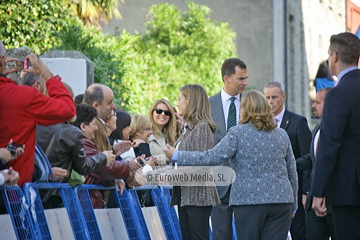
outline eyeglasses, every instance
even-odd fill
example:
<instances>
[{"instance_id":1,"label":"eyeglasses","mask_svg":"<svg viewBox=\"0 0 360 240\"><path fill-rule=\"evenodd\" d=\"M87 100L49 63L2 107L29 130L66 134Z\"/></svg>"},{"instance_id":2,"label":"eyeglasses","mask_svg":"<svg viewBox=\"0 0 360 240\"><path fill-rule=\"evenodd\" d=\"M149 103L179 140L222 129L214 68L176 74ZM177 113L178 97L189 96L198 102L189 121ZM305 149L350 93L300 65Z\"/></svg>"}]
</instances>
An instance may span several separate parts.
<instances>
[{"instance_id":1,"label":"eyeglasses","mask_svg":"<svg viewBox=\"0 0 360 240\"><path fill-rule=\"evenodd\" d=\"M151 131L150 130L152 129L149 127L147 128L143 128L143 130Z\"/></svg>"},{"instance_id":2,"label":"eyeglasses","mask_svg":"<svg viewBox=\"0 0 360 240\"><path fill-rule=\"evenodd\" d=\"M169 110L165 110L157 108L155 110L158 115L159 113L159 115L163 113L163 111L166 116L170 116L170 111Z\"/></svg>"}]
</instances>

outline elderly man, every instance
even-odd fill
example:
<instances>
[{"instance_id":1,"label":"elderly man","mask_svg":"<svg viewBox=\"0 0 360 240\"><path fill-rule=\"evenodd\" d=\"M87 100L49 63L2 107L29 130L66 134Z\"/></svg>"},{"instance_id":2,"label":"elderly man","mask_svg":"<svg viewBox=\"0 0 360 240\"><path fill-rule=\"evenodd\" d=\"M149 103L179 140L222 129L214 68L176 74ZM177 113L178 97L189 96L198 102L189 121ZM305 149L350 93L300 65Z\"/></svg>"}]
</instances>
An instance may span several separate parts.
<instances>
[{"instance_id":1,"label":"elderly man","mask_svg":"<svg viewBox=\"0 0 360 240\"><path fill-rule=\"evenodd\" d=\"M296 159L310 152L311 132L308 126L306 118L297 114L287 110L284 105L284 102L286 98L286 94L284 90L284 86L279 82L274 81L265 85L264 90L264 94L268 100L268 101L271 106L271 111L278 127L284 129L287 133L291 142L293 153ZM305 192L303 192L303 185L304 179L308 179L309 171L305 172L298 172L298 209L292 221L290 229L291 235L293 240L299 240L306 239L305 216L304 208L302 203L306 198Z\"/></svg>"},{"instance_id":2,"label":"elderly man","mask_svg":"<svg viewBox=\"0 0 360 240\"><path fill-rule=\"evenodd\" d=\"M34 54L31 54L25 58L32 63L32 69L23 70L28 73L35 73L39 75L43 78L47 88L49 96L46 96L34 88L30 88L26 86L20 86L3 74L8 72L6 66L6 49L0 40L0 108L1 112L0 119L0 146L5 146L11 139L26 146L25 152L14 161L9 162L8 167L12 167L15 171L19 172L20 178L18 183L21 187L25 182L31 182L34 169L34 155L36 132L36 125L50 125L66 121L70 119L76 114L75 109L75 105L72 98L62 82L60 76L54 76L44 63Z\"/></svg>"}]
</instances>

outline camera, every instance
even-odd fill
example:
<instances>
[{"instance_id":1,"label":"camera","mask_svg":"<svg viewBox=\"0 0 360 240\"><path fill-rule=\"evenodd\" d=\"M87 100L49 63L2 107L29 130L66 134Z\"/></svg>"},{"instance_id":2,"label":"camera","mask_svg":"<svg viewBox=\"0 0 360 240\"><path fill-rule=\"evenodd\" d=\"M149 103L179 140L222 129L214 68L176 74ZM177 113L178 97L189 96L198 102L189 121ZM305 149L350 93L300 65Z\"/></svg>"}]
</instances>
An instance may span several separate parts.
<instances>
[{"instance_id":1,"label":"camera","mask_svg":"<svg viewBox=\"0 0 360 240\"><path fill-rule=\"evenodd\" d=\"M28 61L26 60L16 60L14 61L15 63L14 68L21 69L28 69Z\"/></svg>"},{"instance_id":2,"label":"camera","mask_svg":"<svg viewBox=\"0 0 360 240\"><path fill-rule=\"evenodd\" d=\"M15 155L17 147L18 148L23 147L23 145L19 143L13 142L14 143L9 143L6 147L6 148L11 154L13 156Z\"/></svg>"}]
</instances>

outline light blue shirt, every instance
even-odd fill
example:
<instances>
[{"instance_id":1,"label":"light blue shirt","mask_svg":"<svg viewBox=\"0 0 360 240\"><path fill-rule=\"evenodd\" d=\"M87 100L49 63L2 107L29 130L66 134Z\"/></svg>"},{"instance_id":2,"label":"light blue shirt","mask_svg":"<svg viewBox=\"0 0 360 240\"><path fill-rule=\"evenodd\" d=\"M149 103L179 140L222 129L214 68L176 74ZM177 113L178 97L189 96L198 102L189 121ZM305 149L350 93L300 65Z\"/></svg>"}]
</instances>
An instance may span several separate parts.
<instances>
[{"instance_id":1,"label":"light blue shirt","mask_svg":"<svg viewBox=\"0 0 360 240\"><path fill-rule=\"evenodd\" d=\"M358 69L360 68L353 66L355 67L350 67L345 69L339 73L338 78L338 82L340 82L341 78L346 74L351 71Z\"/></svg>"},{"instance_id":2,"label":"light blue shirt","mask_svg":"<svg viewBox=\"0 0 360 240\"><path fill-rule=\"evenodd\" d=\"M179 151L180 150L176 150L173 155L172 158L173 161L176 162L177 162Z\"/></svg>"}]
</instances>

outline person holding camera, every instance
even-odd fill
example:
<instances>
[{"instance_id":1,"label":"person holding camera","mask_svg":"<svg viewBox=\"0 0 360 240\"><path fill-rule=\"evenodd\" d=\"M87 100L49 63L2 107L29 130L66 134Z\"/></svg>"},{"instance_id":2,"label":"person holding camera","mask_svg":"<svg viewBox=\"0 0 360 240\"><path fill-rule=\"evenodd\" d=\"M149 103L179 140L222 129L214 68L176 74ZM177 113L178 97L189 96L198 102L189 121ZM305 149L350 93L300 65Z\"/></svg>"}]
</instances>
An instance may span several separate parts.
<instances>
[{"instance_id":1,"label":"person holding camera","mask_svg":"<svg viewBox=\"0 0 360 240\"><path fill-rule=\"evenodd\" d=\"M20 86L4 74L10 73L6 67L6 61L7 57L6 50L1 40L0 42L0 108L1 112L0 119L0 146L6 145L11 138L16 142L27 146L27 150L15 160L10 162L7 167L11 167L18 172L21 178L18 183L20 187L26 182L31 182L34 169L34 155L36 132L36 125L44 125L46 126L64 122L72 118L76 114L74 102L68 91L62 82L60 76L54 76L46 65L33 53L27 56L26 60L32 64L32 68L23 70L24 72L37 74L42 77L46 85L49 96L46 96L34 88L30 88L27 86Z\"/></svg>"}]
</instances>

